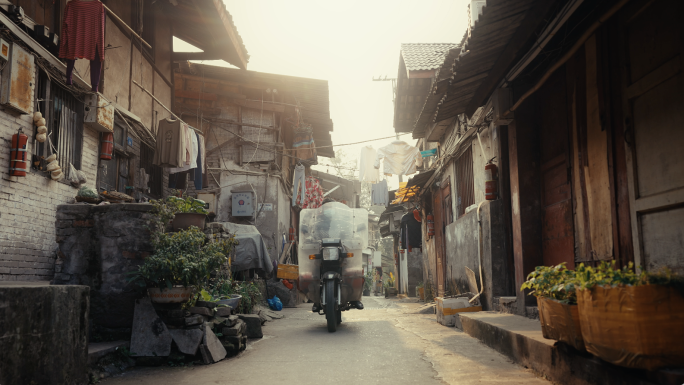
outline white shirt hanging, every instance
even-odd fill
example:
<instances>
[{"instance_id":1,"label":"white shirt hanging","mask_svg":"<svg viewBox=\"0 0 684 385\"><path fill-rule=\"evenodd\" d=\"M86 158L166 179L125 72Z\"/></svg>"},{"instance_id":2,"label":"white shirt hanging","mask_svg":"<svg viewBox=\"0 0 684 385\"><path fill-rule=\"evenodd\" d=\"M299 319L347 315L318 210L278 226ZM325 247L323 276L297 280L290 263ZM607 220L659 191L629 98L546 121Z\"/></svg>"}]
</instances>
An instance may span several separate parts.
<instances>
[{"instance_id":1,"label":"white shirt hanging","mask_svg":"<svg viewBox=\"0 0 684 385\"><path fill-rule=\"evenodd\" d=\"M183 167L175 168L170 168L169 171L171 174L190 170L191 169L197 168L197 157L199 150L199 145L198 141L197 136L194 131L190 128L187 129L190 130L191 148L190 160L190 164Z\"/></svg>"},{"instance_id":2,"label":"white shirt hanging","mask_svg":"<svg viewBox=\"0 0 684 385\"><path fill-rule=\"evenodd\" d=\"M386 174L401 175L409 175L415 173L417 166L422 166L423 161L420 151L417 147L412 146L403 141L396 140L391 143L377 150L377 156L374 165L375 169L379 169L381 160L384 159L384 165L383 172Z\"/></svg>"},{"instance_id":3,"label":"white shirt hanging","mask_svg":"<svg viewBox=\"0 0 684 385\"><path fill-rule=\"evenodd\" d=\"M374 166L377 154L376 150L371 146L366 146L361 149L360 157L359 170L359 181L364 182L372 183L376 183L380 180L379 176L379 172Z\"/></svg>"}]
</instances>

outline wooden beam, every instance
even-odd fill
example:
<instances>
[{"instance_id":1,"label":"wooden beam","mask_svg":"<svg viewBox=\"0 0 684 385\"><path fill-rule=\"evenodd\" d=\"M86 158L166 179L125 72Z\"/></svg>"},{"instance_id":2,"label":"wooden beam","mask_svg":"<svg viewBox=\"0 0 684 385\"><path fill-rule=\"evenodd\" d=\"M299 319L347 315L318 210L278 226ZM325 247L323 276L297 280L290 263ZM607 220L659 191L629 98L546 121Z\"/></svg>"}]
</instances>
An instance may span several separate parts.
<instances>
[{"instance_id":1,"label":"wooden beam","mask_svg":"<svg viewBox=\"0 0 684 385\"><path fill-rule=\"evenodd\" d=\"M222 60L222 54L218 52L212 51L206 52L173 52L173 61L176 62L192 60Z\"/></svg>"},{"instance_id":2,"label":"wooden beam","mask_svg":"<svg viewBox=\"0 0 684 385\"><path fill-rule=\"evenodd\" d=\"M285 111L285 106L271 103L267 102L233 99L231 103L242 107L260 110L277 112L281 113Z\"/></svg>"},{"instance_id":3,"label":"wooden beam","mask_svg":"<svg viewBox=\"0 0 684 385\"><path fill-rule=\"evenodd\" d=\"M278 131L278 128L270 126L261 126L254 124L247 123L243 123L233 120L229 119L225 119L210 117L203 117L203 119L213 123L231 124L234 125L250 127L256 128L260 128L273 131ZM196 111L196 107L193 112L191 106L185 107L192 110L188 111L183 111L183 114L193 116L197 116Z\"/></svg>"}]
</instances>

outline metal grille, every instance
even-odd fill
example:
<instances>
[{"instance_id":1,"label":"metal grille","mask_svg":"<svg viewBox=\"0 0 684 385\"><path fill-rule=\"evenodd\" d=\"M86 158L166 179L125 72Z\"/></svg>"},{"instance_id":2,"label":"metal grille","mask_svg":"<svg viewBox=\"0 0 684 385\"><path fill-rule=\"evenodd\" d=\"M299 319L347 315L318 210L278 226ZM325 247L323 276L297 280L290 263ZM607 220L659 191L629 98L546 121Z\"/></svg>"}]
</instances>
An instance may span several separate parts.
<instances>
[{"instance_id":1,"label":"metal grille","mask_svg":"<svg viewBox=\"0 0 684 385\"><path fill-rule=\"evenodd\" d=\"M457 203L458 218L465 214L466 208L474 204L474 182L473 171L472 148L468 147L456 162L456 163Z\"/></svg>"},{"instance_id":2,"label":"metal grille","mask_svg":"<svg viewBox=\"0 0 684 385\"><path fill-rule=\"evenodd\" d=\"M159 198L162 194L162 167L153 164L154 154L154 149L141 142L140 167L144 169L149 176L149 181L150 195Z\"/></svg>"},{"instance_id":3,"label":"metal grille","mask_svg":"<svg viewBox=\"0 0 684 385\"><path fill-rule=\"evenodd\" d=\"M71 178L69 164L73 165L75 169L80 170L81 166L83 139L83 118L82 114L84 107L75 97L65 90L51 83L51 115L48 128L49 137L58 156L58 159L66 178Z\"/></svg>"}]
</instances>

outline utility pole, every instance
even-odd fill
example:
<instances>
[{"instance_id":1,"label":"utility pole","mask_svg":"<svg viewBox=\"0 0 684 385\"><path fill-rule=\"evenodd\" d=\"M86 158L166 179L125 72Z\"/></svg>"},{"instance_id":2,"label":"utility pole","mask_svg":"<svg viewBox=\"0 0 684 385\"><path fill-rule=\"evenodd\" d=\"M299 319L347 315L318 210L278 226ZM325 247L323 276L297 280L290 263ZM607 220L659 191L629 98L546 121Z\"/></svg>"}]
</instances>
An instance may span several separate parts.
<instances>
[{"instance_id":1,"label":"utility pole","mask_svg":"<svg viewBox=\"0 0 684 385\"><path fill-rule=\"evenodd\" d=\"M378 78L373 77L373 81L391 81L392 83L392 88L393 96L392 100L395 108L396 108L396 83L397 79L395 78L388 78L386 75L384 78L379 76ZM403 183L403 179L402 175L398 175L399 181L399 183ZM399 135L397 132L396 137L396 139L399 140Z\"/></svg>"}]
</instances>

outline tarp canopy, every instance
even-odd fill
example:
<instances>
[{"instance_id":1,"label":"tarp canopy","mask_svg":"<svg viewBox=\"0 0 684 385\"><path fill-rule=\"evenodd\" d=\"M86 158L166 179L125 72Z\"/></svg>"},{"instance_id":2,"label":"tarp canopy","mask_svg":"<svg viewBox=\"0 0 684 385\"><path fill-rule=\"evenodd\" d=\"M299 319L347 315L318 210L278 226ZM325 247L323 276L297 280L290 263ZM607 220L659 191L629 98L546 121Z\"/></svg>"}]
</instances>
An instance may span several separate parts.
<instances>
[{"instance_id":1,"label":"tarp canopy","mask_svg":"<svg viewBox=\"0 0 684 385\"><path fill-rule=\"evenodd\" d=\"M235 235L235 238L239 243L235 246L233 259L230 270L234 272L252 269L261 269L268 273L272 272L273 268L268 252L267 246L261 235L255 226L251 225L243 225L226 222L221 223L225 231Z\"/></svg>"},{"instance_id":2,"label":"tarp canopy","mask_svg":"<svg viewBox=\"0 0 684 385\"><path fill-rule=\"evenodd\" d=\"M410 198L415 196L419 192L420 188L419 186L406 187L408 182L400 182L400 188L396 191L395 195L395 199L390 204L397 204L407 202Z\"/></svg>"}]
</instances>

